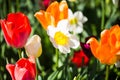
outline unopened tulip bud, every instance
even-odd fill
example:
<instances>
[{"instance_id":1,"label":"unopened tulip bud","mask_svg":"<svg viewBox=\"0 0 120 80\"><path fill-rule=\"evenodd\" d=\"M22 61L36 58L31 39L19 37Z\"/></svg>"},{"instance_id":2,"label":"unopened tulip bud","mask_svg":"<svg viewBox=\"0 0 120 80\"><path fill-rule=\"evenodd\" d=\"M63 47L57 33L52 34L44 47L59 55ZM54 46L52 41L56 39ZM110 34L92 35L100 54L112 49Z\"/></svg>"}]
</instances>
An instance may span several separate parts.
<instances>
[{"instance_id":1,"label":"unopened tulip bud","mask_svg":"<svg viewBox=\"0 0 120 80\"><path fill-rule=\"evenodd\" d=\"M38 35L33 35L27 42L25 46L25 49L28 57L29 56L30 58L30 56L39 57L42 53L41 39Z\"/></svg>"}]
</instances>

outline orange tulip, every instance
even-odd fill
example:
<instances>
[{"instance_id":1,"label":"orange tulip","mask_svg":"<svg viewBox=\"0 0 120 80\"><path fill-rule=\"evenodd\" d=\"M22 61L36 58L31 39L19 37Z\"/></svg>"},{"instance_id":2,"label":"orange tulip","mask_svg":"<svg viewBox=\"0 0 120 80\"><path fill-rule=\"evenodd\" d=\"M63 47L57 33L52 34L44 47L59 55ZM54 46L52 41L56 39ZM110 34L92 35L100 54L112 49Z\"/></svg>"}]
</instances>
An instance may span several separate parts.
<instances>
[{"instance_id":1,"label":"orange tulip","mask_svg":"<svg viewBox=\"0 0 120 80\"><path fill-rule=\"evenodd\" d=\"M35 13L35 17L36 17L43 27L45 29L47 29L48 25L56 26L59 20L60 21L62 19L67 19L68 15L68 6L65 0L64 0L59 3L56 1L55 1L49 5L46 11L41 10Z\"/></svg>"},{"instance_id":2,"label":"orange tulip","mask_svg":"<svg viewBox=\"0 0 120 80\"><path fill-rule=\"evenodd\" d=\"M112 27L111 26L110 30L107 29L101 32L101 40L99 42L94 38L93 37L88 40L87 43L91 44L90 45L91 50L93 54L101 63L110 65L115 63L119 58L120 48L120 29L119 25L116 25Z\"/></svg>"}]
</instances>

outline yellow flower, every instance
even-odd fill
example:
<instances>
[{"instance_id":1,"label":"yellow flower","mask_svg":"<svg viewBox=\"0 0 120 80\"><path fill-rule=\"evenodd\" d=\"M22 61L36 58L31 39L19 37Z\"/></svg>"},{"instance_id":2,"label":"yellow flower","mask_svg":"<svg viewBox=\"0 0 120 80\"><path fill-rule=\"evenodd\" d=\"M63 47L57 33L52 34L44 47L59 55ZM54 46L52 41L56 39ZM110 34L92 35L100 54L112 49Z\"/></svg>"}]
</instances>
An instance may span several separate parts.
<instances>
[{"instance_id":1,"label":"yellow flower","mask_svg":"<svg viewBox=\"0 0 120 80\"><path fill-rule=\"evenodd\" d=\"M30 56L39 57L42 53L41 39L38 35L33 35L27 42L25 46L25 49L28 57L29 56L30 58Z\"/></svg>"},{"instance_id":2,"label":"yellow flower","mask_svg":"<svg viewBox=\"0 0 120 80\"><path fill-rule=\"evenodd\" d=\"M120 27L117 25L116 25L109 29L108 31L107 29L101 32L101 38L99 43L94 37L93 39L93 37L89 39L87 43L91 44L90 45L91 50L93 54L101 63L111 65L111 64L115 64L118 60L120 60L119 54L120 56L119 52L120 54Z\"/></svg>"},{"instance_id":3,"label":"yellow flower","mask_svg":"<svg viewBox=\"0 0 120 80\"><path fill-rule=\"evenodd\" d=\"M59 3L56 1L55 1L49 5L46 11L41 10L35 13L35 15L34 15L42 25L44 29L47 29L48 26L51 25L55 27L57 25L58 21L62 20L63 19L67 19L68 17L68 6L65 0L64 0Z\"/></svg>"}]
</instances>

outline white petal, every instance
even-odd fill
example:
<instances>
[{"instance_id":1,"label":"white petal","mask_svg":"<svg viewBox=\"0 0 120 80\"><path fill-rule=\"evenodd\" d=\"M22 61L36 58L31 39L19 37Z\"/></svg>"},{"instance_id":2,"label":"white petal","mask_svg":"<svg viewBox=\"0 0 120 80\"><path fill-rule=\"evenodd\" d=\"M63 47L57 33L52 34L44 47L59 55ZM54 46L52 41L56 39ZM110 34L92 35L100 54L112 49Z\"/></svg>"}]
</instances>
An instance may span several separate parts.
<instances>
[{"instance_id":1,"label":"white petal","mask_svg":"<svg viewBox=\"0 0 120 80\"><path fill-rule=\"evenodd\" d=\"M120 68L120 61L117 61L115 64L116 67L119 68Z\"/></svg>"},{"instance_id":2,"label":"white petal","mask_svg":"<svg viewBox=\"0 0 120 80\"><path fill-rule=\"evenodd\" d=\"M73 48L75 49L79 47L80 43L77 37L73 35L72 35L70 39L70 43L69 43L72 49Z\"/></svg>"},{"instance_id":3,"label":"white petal","mask_svg":"<svg viewBox=\"0 0 120 80\"><path fill-rule=\"evenodd\" d=\"M68 9L68 19L70 19L74 17L73 13L71 9Z\"/></svg>"},{"instance_id":4,"label":"white petal","mask_svg":"<svg viewBox=\"0 0 120 80\"><path fill-rule=\"evenodd\" d=\"M77 19L79 21L83 23L84 23L88 20L87 17L85 17L81 11L78 11L74 13L74 15Z\"/></svg>"},{"instance_id":5,"label":"white petal","mask_svg":"<svg viewBox=\"0 0 120 80\"><path fill-rule=\"evenodd\" d=\"M47 34L53 38L55 34L55 32L58 30L53 26L48 26L47 33Z\"/></svg>"},{"instance_id":6,"label":"white petal","mask_svg":"<svg viewBox=\"0 0 120 80\"><path fill-rule=\"evenodd\" d=\"M58 48L60 52L66 54L66 53L70 53L70 47L60 46Z\"/></svg>"},{"instance_id":7,"label":"white petal","mask_svg":"<svg viewBox=\"0 0 120 80\"><path fill-rule=\"evenodd\" d=\"M82 21L84 24L87 20L88 21L87 17L84 16Z\"/></svg>"},{"instance_id":8,"label":"white petal","mask_svg":"<svg viewBox=\"0 0 120 80\"><path fill-rule=\"evenodd\" d=\"M68 20L66 19L59 21L57 27L60 31L64 32L68 32Z\"/></svg>"},{"instance_id":9,"label":"white petal","mask_svg":"<svg viewBox=\"0 0 120 80\"><path fill-rule=\"evenodd\" d=\"M50 37L50 40L55 48L58 48L58 46L52 37Z\"/></svg>"},{"instance_id":10,"label":"white petal","mask_svg":"<svg viewBox=\"0 0 120 80\"><path fill-rule=\"evenodd\" d=\"M77 33L82 33L83 31L83 27L82 26L78 26L74 32Z\"/></svg>"}]
</instances>

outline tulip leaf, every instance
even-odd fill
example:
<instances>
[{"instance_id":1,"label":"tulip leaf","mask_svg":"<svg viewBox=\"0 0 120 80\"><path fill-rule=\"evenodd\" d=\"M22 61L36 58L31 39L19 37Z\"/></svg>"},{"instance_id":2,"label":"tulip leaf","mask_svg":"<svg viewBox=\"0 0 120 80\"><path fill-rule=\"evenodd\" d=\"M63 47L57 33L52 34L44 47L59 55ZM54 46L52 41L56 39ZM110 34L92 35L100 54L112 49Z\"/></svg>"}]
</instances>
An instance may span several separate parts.
<instances>
[{"instance_id":1,"label":"tulip leaf","mask_svg":"<svg viewBox=\"0 0 120 80\"><path fill-rule=\"evenodd\" d=\"M54 72L49 76L47 80L55 80L57 76L59 73L59 71L56 71Z\"/></svg>"}]
</instances>

